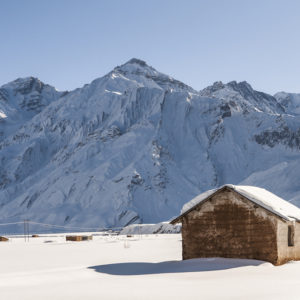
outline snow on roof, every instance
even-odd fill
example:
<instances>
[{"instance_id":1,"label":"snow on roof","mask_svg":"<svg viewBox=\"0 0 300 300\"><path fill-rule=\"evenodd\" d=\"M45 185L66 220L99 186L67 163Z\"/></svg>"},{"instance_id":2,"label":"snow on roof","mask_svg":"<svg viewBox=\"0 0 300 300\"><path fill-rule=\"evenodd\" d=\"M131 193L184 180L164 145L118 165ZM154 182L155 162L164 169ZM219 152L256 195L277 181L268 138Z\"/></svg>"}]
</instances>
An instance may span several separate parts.
<instances>
[{"instance_id":1,"label":"snow on roof","mask_svg":"<svg viewBox=\"0 0 300 300\"><path fill-rule=\"evenodd\" d=\"M257 187L253 186L243 186L227 184L219 188L207 191L199 195L188 202L184 205L181 211L181 215L185 213L189 210L203 201L222 188L227 187L232 189L238 193L245 197L251 201L263 207L267 210L289 221L296 220L300 221L300 209L294 205L270 192L262 188Z\"/></svg>"}]
</instances>

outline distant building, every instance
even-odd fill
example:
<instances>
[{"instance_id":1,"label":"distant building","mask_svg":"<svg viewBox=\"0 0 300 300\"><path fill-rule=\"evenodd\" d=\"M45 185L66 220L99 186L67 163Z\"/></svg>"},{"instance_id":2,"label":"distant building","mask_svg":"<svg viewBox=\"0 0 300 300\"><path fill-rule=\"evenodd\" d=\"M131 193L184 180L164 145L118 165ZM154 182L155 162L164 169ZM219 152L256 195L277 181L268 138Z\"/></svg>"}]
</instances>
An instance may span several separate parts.
<instances>
[{"instance_id":1,"label":"distant building","mask_svg":"<svg viewBox=\"0 0 300 300\"><path fill-rule=\"evenodd\" d=\"M187 259L205 257L220 257L254 259L262 260L270 262L275 265L279 265L291 260L300 260L300 209L288 202L271 193L264 189L250 186L243 186L225 185L218 189L205 192L193 199L184 206L180 216L171 221L171 224L182 223L182 248L183 259Z\"/></svg>"}]
</instances>

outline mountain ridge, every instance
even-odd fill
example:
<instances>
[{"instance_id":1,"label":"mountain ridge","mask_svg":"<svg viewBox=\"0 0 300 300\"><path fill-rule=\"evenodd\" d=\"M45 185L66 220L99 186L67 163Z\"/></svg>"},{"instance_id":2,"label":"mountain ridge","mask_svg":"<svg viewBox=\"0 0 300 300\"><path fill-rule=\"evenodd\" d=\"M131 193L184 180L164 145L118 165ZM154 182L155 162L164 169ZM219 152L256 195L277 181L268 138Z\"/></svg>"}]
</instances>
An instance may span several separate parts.
<instances>
[{"instance_id":1,"label":"mountain ridge","mask_svg":"<svg viewBox=\"0 0 300 300\"><path fill-rule=\"evenodd\" d=\"M1 86L0 92L8 94L13 105L8 107L8 101L0 98L0 111L7 117L0 119L0 204L1 222L28 219L56 224L109 227L122 226L134 223L150 223L164 221L179 213L182 205L199 193L226 183L259 185L299 205L300 201L300 188L292 176L297 176L295 165L300 164L300 119L291 111L297 101L286 100L289 94L271 95L256 91L246 82L217 83L200 91L196 91L191 87L150 67L142 60L132 59L105 75L80 88L67 92L60 92L36 79L19 79L20 83L16 88ZM30 105L19 106L23 101Z\"/></svg>"}]
</instances>

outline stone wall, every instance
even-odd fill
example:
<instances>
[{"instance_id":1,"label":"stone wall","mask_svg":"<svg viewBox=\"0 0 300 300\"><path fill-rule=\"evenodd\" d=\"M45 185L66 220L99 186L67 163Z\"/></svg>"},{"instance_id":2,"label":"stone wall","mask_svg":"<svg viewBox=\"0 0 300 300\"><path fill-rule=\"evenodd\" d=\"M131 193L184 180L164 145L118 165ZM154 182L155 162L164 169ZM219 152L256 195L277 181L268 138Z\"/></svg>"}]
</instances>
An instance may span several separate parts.
<instances>
[{"instance_id":1,"label":"stone wall","mask_svg":"<svg viewBox=\"0 0 300 300\"><path fill-rule=\"evenodd\" d=\"M278 264L282 264L288 261L293 260L300 260L300 224L296 222L278 222L277 236L278 236L277 240L278 254ZM290 226L294 228L294 233L293 246L289 246L288 239L288 226Z\"/></svg>"}]
</instances>

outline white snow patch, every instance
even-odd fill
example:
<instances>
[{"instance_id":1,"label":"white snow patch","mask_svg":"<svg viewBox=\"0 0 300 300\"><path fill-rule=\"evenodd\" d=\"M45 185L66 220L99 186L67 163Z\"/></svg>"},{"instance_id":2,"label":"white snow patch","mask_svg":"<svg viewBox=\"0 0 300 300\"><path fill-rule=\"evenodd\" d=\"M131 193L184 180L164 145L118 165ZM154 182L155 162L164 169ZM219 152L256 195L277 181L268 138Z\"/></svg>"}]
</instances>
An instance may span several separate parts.
<instances>
[{"instance_id":1,"label":"white snow patch","mask_svg":"<svg viewBox=\"0 0 300 300\"><path fill-rule=\"evenodd\" d=\"M122 95L122 93L121 92L113 91L112 91L105 89L105 92L116 94L118 95Z\"/></svg>"},{"instance_id":2,"label":"white snow patch","mask_svg":"<svg viewBox=\"0 0 300 300\"><path fill-rule=\"evenodd\" d=\"M3 118L7 118L6 114L2 111L0 111L0 118L5 119Z\"/></svg>"},{"instance_id":3,"label":"white snow patch","mask_svg":"<svg viewBox=\"0 0 300 300\"><path fill-rule=\"evenodd\" d=\"M254 110L260 113L262 113L262 111L256 107L254 107Z\"/></svg>"},{"instance_id":4,"label":"white snow patch","mask_svg":"<svg viewBox=\"0 0 300 300\"><path fill-rule=\"evenodd\" d=\"M120 77L118 76L114 73L112 73L111 76L112 80L113 79Z\"/></svg>"}]
</instances>

